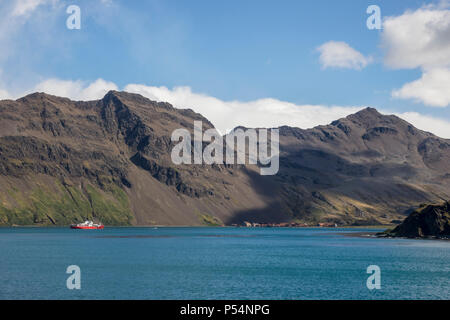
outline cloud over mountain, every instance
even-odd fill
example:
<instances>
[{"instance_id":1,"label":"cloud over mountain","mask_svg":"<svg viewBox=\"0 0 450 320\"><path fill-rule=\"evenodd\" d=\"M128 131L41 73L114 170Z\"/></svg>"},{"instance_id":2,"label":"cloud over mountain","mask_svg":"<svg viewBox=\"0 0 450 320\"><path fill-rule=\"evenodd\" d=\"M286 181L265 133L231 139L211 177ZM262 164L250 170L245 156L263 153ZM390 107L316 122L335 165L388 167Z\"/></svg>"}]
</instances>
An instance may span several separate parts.
<instances>
[{"instance_id":1,"label":"cloud over mountain","mask_svg":"<svg viewBox=\"0 0 450 320\"><path fill-rule=\"evenodd\" d=\"M323 44L316 49L321 53L319 59L321 64L323 68L336 68L351 69L360 70L364 68L372 62L372 58L364 56L363 54L353 48L345 42L330 41Z\"/></svg>"},{"instance_id":2,"label":"cloud over mountain","mask_svg":"<svg viewBox=\"0 0 450 320\"><path fill-rule=\"evenodd\" d=\"M411 69L420 68L423 73L421 78L406 84L401 88L392 91L393 98L410 99L435 107L445 107L450 105L450 97L449 93L450 83L450 10L448 10L448 2L441 2L440 5L430 5L424 6L414 11L409 10L398 16L387 17L384 22L382 37L382 45L386 52L384 61L387 66L396 69Z\"/></svg>"},{"instance_id":3,"label":"cloud over mountain","mask_svg":"<svg viewBox=\"0 0 450 320\"><path fill-rule=\"evenodd\" d=\"M392 92L393 97L405 99L413 99L428 105L438 107L445 107L450 105L450 68L438 68L424 71L421 78L412 82L406 84L401 88Z\"/></svg>"},{"instance_id":4,"label":"cloud over mountain","mask_svg":"<svg viewBox=\"0 0 450 320\"><path fill-rule=\"evenodd\" d=\"M255 127L275 127L286 125L304 128L309 128L321 124L326 124L337 118L346 116L363 108L363 106L334 106L312 105L300 105L271 98L267 98L244 102L240 101L226 101L210 96L203 94L195 93L188 87L176 87L172 89L135 84L131 84L126 86L124 90L133 93L138 93L144 96L157 101L166 101L179 108L190 108L202 114L206 117L223 133L224 133L238 126Z\"/></svg>"},{"instance_id":5,"label":"cloud over mountain","mask_svg":"<svg viewBox=\"0 0 450 320\"><path fill-rule=\"evenodd\" d=\"M152 100L163 102L168 102L178 108L190 108L208 118L220 132L225 133L238 126L255 127L276 127L286 125L305 129L328 124L334 120L356 112L364 108L365 106L302 105L271 98L266 98L249 101L227 101L205 94L194 92L188 86L169 88L165 87L149 86L141 84L129 84L122 89L132 93L138 93ZM34 92L43 92L76 100L88 101L102 98L110 90L116 90L120 89L115 83L101 79L90 82L78 80L74 81L57 79L48 79L15 97ZM420 129L428 131L445 138L450 138L450 122L442 119L415 112L396 112L380 109L386 113L393 113L410 122ZM0 99L14 99L14 95L5 90L0 90Z\"/></svg>"},{"instance_id":6,"label":"cloud over mountain","mask_svg":"<svg viewBox=\"0 0 450 320\"><path fill-rule=\"evenodd\" d=\"M98 99L104 96L108 91L113 90L118 90L117 85L111 82L106 81L102 79L98 79L91 83L78 80L76 81L65 80L55 79L49 79L37 84L32 91L40 92L44 92L55 95L67 97L78 100L83 100L85 101Z\"/></svg>"}]
</instances>

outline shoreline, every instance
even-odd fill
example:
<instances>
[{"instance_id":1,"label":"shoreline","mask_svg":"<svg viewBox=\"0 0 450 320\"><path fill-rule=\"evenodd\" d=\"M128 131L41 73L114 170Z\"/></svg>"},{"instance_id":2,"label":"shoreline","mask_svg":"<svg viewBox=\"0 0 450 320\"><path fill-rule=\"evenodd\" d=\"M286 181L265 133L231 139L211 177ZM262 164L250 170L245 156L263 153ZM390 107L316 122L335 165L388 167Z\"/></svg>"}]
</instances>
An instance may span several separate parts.
<instances>
[{"instance_id":1,"label":"shoreline","mask_svg":"<svg viewBox=\"0 0 450 320\"><path fill-rule=\"evenodd\" d=\"M317 226L305 227L256 227L234 226L167 226L163 225L159 226L151 225L153 226L115 226L107 227L107 229L115 228L119 229L123 229L127 228L132 229L158 229L173 228L177 229L190 228L204 229L208 228L215 229L288 229L303 229L326 230L345 229L350 231L355 228L356 232L343 232L338 230L333 234L354 238L379 239L389 239L393 240L397 239L410 240L419 240L450 241L450 238L426 237L420 238L397 237L384 235L377 235L381 232L367 231L360 231L356 229L376 229L385 230L387 226L353 226L331 227L321 227ZM0 226L0 230L5 229L70 229L70 226ZM104 230L96 230L98 231L103 231Z\"/></svg>"},{"instance_id":2,"label":"shoreline","mask_svg":"<svg viewBox=\"0 0 450 320\"><path fill-rule=\"evenodd\" d=\"M450 241L450 238L429 237L413 237L415 238L390 236L386 235L385 236L381 235L378 235L378 233L372 232L356 232L354 233L338 233L340 234L349 237L363 238L367 238L374 239L374 238L379 239L389 239L396 240L394 239L415 240L435 240L446 241Z\"/></svg>"},{"instance_id":3,"label":"shoreline","mask_svg":"<svg viewBox=\"0 0 450 320\"><path fill-rule=\"evenodd\" d=\"M105 225L105 228L228 228L251 229L270 229L274 228L283 229L377 229L384 230L393 226L391 225L375 226L371 225L365 226L343 226L333 227L311 226L266 226L258 227L236 226L220 226L188 225L153 225L131 226L109 226ZM67 226L63 225L58 226L52 225L39 226L33 225L14 225L10 226L0 226L0 229L5 228L70 228L70 225Z\"/></svg>"}]
</instances>

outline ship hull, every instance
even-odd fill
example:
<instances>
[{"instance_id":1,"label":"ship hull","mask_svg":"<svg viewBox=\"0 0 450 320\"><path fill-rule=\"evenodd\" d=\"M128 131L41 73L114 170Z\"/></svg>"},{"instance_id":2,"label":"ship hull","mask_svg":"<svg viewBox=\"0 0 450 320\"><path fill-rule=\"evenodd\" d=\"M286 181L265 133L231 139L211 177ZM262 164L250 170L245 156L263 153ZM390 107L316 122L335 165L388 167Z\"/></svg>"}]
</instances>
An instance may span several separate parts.
<instances>
[{"instance_id":1,"label":"ship hull","mask_svg":"<svg viewBox=\"0 0 450 320\"><path fill-rule=\"evenodd\" d=\"M102 226L71 226L71 229L80 229L91 230L100 229L104 229L104 228L103 224Z\"/></svg>"}]
</instances>

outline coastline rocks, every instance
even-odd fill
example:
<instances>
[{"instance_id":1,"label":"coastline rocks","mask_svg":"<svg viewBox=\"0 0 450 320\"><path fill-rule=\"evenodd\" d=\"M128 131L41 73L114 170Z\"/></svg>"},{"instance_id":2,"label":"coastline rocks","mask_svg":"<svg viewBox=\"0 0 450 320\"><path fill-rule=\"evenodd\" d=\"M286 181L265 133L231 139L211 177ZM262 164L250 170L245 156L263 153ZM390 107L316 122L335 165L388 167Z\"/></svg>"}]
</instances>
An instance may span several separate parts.
<instances>
[{"instance_id":1,"label":"coastline rocks","mask_svg":"<svg viewBox=\"0 0 450 320\"><path fill-rule=\"evenodd\" d=\"M450 239L450 202L446 202L439 205L424 205L409 215L402 223L392 230L386 231L378 236L391 237L422 238L427 238Z\"/></svg>"}]
</instances>

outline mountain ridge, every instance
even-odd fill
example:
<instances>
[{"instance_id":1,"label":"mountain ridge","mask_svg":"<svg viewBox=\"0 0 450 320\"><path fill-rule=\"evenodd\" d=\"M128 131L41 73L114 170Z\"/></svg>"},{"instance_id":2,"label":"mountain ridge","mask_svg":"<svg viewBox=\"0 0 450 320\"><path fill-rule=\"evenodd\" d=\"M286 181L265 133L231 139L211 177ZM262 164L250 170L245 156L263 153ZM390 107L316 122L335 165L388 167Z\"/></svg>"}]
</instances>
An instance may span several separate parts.
<instances>
[{"instance_id":1,"label":"mountain ridge","mask_svg":"<svg viewBox=\"0 0 450 320\"><path fill-rule=\"evenodd\" d=\"M45 225L62 225L90 218L101 219L104 223L114 225L230 225L251 221L261 223L277 223L295 221L308 223L331 222L343 225L385 224L404 219L406 214L424 202L449 199L450 169L450 141L420 130L396 116L382 115L374 108L367 108L327 125L306 129L280 126L280 172L275 176L261 177L255 165L174 165L169 157L174 144L170 138L174 129L185 128L192 133L194 120L203 121L203 130L215 127L205 117L189 109L177 109L168 103L152 101L138 94L110 91L101 100L77 101L41 93L34 93L16 100L0 100L0 225L24 224Z\"/></svg>"}]
</instances>

